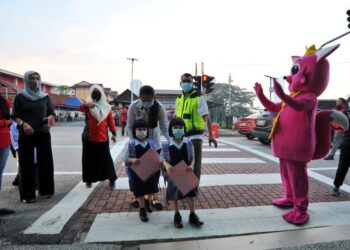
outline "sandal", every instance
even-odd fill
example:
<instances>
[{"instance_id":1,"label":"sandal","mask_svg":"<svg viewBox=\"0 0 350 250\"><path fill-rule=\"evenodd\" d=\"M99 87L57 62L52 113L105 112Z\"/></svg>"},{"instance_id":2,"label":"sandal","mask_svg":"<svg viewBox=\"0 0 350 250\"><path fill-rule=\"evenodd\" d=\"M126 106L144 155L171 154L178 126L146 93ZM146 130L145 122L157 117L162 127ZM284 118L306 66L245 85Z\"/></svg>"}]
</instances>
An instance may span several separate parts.
<instances>
[{"instance_id":1,"label":"sandal","mask_svg":"<svg viewBox=\"0 0 350 250\"><path fill-rule=\"evenodd\" d=\"M139 208L139 202L134 195L133 197L132 195L131 206L134 208Z\"/></svg>"},{"instance_id":2,"label":"sandal","mask_svg":"<svg viewBox=\"0 0 350 250\"><path fill-rule=\"evenodd\" d=\"M159 211L163 210L163 206L158 199L151 199L151 203L154 208Z\"/></svg>"}]
</instances>

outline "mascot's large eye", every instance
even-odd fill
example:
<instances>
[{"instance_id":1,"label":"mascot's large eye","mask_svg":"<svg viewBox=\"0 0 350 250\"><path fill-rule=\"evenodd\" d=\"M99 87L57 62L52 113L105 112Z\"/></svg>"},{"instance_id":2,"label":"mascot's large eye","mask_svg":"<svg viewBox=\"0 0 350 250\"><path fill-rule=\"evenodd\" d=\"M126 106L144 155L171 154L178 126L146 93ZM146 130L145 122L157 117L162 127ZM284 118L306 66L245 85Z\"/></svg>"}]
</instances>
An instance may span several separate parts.
<instances>
[{"instance_id":1,"label":"mascot's large eye","mask_svg":"<svg viewBox=\"0 0 350 250\"><path fill-rule=\"evenodd\" d=\"M292 75L294 75L298 73L300 68L301 67L297 64L296 64L292 66L291 71Z\"/></svg>"}]
</instances>

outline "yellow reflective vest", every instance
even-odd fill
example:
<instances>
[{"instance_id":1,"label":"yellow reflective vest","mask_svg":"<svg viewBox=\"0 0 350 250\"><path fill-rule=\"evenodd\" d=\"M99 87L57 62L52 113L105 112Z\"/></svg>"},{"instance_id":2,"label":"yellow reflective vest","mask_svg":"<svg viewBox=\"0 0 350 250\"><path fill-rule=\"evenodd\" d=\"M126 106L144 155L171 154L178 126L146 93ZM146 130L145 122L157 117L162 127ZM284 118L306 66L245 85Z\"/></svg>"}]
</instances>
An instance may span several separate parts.
<instances>
[{"instance_id":1,"label":"yellow reflective vest","mask_svg":"<svg viewBox=\"0 0 350 250\"><path fill-rule=\"evenodd\" d=\"M199 105L200 97L196 90L192 90L192 92L186 96L183 94L176 99L176 117L179 117L183 119L185 123L186 127L186 136L200 134L204 133L205 123L201 115L199 114L198 109Z\"/></svg>"}]
</instances>

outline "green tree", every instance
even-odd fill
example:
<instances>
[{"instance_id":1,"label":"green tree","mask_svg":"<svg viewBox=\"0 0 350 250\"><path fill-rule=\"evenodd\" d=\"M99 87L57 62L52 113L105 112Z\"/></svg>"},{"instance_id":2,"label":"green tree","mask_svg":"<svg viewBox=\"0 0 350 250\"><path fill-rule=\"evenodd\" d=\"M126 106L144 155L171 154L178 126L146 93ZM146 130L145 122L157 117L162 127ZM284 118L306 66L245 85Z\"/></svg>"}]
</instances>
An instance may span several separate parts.
<instances>
[{"instance_id":1,"label":"green tree","mask_svg":"<svg viewBox=\"0 0 350 250\"><path fill-rule=\"evenodd\" d=\"M220 103L224 105L226 115L232 115L236 117L244 117L252 113L254 109L253 104L255 97L255 93L244 88L240 88L239 86L226 84L227 83L218 83L214 85L214 90L209 94L207 99L215 103ZM231 101L230 98L230 87L231 89Z\"/></svg>"},{"instance_id":2,"label":"green tree","mask_svg":"<svg viewBox=\"0 0 350 250\"><path fill-rule=\"evenodd\" d=\"M64 95L69 95L70 93L71 88L69 86L63 85L62 85L58 86L58 88L59 94Z\"/></svg>"}]
</instances>

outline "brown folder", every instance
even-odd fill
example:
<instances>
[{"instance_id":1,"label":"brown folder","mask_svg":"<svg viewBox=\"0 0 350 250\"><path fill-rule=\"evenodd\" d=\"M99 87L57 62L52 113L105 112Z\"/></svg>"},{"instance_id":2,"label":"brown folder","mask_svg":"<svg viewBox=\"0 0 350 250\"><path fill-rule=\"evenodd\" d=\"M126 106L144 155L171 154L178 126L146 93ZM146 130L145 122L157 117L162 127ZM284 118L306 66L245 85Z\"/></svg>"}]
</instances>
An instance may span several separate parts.
<instances>
[{"instance_id":1,"label":"brown folder","mask_svg":"<svg viewBox=\"0 0 350 250\"><path fill-rule=\"evenodd\" d=\"M183 195L187 195L188 193L199 185L199 180L195 174L191 171L187 171L188 165L183 161L182 161L173 167L173 172L169 172L169 176Z\"/></svg>"},{"instance_id":2,"label":"brown folder","mask_svg":"<svg viewBox=\"0 0 350 250\"><path fill-rule=\"evenodd\" d=\"M156 150L155 150L151 148L140 158L139 157L140 163L138 164L133 164L131 167L133 170L143 182L146 182L148 178L150 178L153 174L159 170L161 166L160 159L159 155Z\"/></svg>"}]
</instances>

